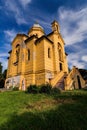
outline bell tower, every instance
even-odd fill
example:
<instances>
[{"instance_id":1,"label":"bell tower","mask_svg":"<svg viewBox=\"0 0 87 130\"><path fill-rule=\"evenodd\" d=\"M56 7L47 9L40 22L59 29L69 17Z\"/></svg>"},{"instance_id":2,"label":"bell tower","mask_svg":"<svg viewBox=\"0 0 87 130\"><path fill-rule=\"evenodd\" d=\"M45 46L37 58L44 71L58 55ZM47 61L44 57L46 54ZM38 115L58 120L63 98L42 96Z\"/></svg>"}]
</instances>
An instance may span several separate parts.
<instances>
[{"instance_id":1,"label":"bell tower","mask_svg":"<svg viewBox=\"0 0 87 130\"><path fill-rule=\"evenodd\" d=\"M52 29L53 33L54 31L59 33L60 32L60 28L58 22L54 20L51 24L52 25Z\"/></svg>"}]
</instances>

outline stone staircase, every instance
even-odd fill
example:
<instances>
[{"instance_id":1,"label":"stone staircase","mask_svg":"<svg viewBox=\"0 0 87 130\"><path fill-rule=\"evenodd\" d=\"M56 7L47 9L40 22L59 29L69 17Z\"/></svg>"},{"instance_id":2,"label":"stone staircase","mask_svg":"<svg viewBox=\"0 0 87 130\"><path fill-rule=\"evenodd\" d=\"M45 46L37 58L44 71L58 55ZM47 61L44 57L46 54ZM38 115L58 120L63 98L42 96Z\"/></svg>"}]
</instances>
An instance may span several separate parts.
<instances>
[{"instance_id":1,"label":"stone staircase","mask_svg":"<svg viewBox=\"0 0 87 130\"><path fill-rule=\"evenodd\" d=\"M56 83L55 87L61 89L61 90L65 90L64 81L64 76Z\"/></svg>"},{"instance_id":2,"label":"stone staircase","mask_svg":"<svg viewBox=\"0 0 87 130\"><path fill-rule=\"evenodd\" d=\"M54 78L53 80L52 78L51 84L52 86L58 88L62 90L65 90L65 82L64 84L65 80L64 82L66 76L68 75L62 71L58 73Z\"/></svg>"},{"instance_id":3,"label":"stone staircase","mask_svg":"<svg viewBox=\"0 0 87 130\"><path fill-rule=\"evenodd\" d=\"M58 73L51 81L51 85L54 87L56 87L58 83L59 82L60 82L64 75L64 72L62 71Z\"/></svg>"}]
</instances>

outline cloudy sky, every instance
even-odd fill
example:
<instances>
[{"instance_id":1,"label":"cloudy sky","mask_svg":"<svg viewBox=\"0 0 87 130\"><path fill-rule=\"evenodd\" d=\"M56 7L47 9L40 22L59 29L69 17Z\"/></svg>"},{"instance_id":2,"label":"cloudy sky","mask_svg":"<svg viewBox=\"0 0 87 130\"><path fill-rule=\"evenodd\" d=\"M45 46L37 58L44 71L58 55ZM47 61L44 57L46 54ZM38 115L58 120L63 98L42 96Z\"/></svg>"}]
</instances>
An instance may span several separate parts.
<instances>
[{"instance_id":1,"label":"cloudy sky","mask_svg":"<svg viewBox=\"0 0 87 130\"><path fill-rule=\"evenodd\" d=\"M7 67L7 62L8 52L11 48L11 42L18 32L19 33L23 33L27 34L28 31L31 26L37 21L44 29L47 35L51 30L51 23L53 20L57 20L59 22L60 26L61 33L65 42L66 45L65 46L66 51L68 54L68 63L70 68L72 68L72 66L76 66L80 68L84 68L87 69L87 0L41 0L0 0L0 61L4 67L3 69L6 69Z\"/></svg>"}]
</instances>

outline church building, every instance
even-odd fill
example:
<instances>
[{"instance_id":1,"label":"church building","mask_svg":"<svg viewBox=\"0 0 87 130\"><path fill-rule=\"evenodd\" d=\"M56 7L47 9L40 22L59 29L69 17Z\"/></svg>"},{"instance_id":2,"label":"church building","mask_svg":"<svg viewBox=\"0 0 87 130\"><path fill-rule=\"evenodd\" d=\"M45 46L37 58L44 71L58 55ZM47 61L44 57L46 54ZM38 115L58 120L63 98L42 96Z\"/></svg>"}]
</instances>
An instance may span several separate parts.
<instances>
[{"instance_id":1,"label":"church building","mask_svg":"<svg viewBox=\"0 0 87 130\"><path fill-rule=\"evenodd\" d=\"M14 86L19 87L20 90L26 90L26 89L30 84L34 84L38 85L50 83L53 87L58 85L59 84L61 79L65 80L64 79L65 74L68 74L67 54L65 51L64 46L65 44L63 39L60 33L60 27L57 21L54 21L51 23L52 27L52 32L48 34L45 34L44 29L37 23L34 24L29 30L27 35L25 34L17 34L11 44L12 48L9 52L8 62L7 77L5 84L6 89L7 88L10 88L11 86L16 87Z\"/></svg>"}]
</instances>

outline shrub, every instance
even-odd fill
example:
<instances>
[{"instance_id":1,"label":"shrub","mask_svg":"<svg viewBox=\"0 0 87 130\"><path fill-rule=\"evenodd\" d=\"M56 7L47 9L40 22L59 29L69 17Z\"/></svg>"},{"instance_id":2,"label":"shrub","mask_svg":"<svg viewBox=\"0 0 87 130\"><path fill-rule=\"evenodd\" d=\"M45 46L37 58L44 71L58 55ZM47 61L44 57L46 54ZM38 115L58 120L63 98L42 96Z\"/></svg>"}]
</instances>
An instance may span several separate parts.
<instances>
[{"instance_id":1,"label":"shrub","mask_svg":"<svg viewBox=\"0 0 87 130\"><path fill-rule=\"evenodd\" d=\"M56 88L52 88L51 92L53 93L51 94L58 94L59 93L60 95L61 91L60 89L55 87Z\"/></svg>"},{"instance_id":2,"label":"shrub","mask_svg":"<svg viewBox=\"0 0 87 130\"><path fill-rule=\"evenodd\" d=\"M20 90L19 89L19 87L15 87L11 90L16 91Z\"/></svg>"},{"instance_id":3,"label":"shrub","mask_svg":"<svg viewBox=\"0 0 87 130\"><path fill-rule=\"evenodd\" d=\"M51 88L52 88L50 84L44 84L40 86L40 93L45 93L50 94L51 92Z\"/></svg>"},{"instance_id":4,"label":"shrub","mask_svg":"<svg viewBox=\"0 0 87 130\"><path fill-rule=\"evenodd\" d=\"M29 93L31 93L35 94L39 92L39 88L35 85L30 85L27 89L28 94Z\"/></svg>"},{"instance_id":5,"label":"shrub","mask_svg":"<svg viewBox=\"0 0 87 130\"><path fill-rule=\"evenodd\" d=\"M3 88L4 87L5 79L1 78L0 81L0 88Z\"/></svg>"},{"instance_id":6,"label":"shrub","mask_svg":"<svg viewBox=\"0 0 87 130\"><path fill-rule=\"evenodd\" d=\"M36 93L40 93L53 94L57 94L61 93L61 90L57 88L51 88L53 87L49 84L43 84L39 86L35 85L31 85L28 87L26 92L36 94Z\"/></svg>"}]
</instances>

